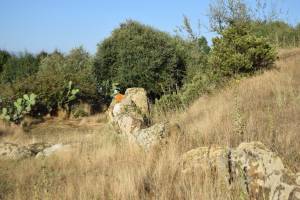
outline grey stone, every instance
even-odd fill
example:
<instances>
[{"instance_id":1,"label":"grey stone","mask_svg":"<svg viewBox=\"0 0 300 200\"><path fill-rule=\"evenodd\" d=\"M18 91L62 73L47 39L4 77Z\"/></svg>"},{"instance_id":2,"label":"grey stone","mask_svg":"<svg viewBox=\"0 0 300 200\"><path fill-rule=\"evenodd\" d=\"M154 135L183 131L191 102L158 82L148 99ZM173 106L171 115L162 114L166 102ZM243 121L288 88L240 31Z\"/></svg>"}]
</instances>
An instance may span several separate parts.
<instances>
[{"instance_id":1,"label":"grey stone","mask_svg":"<svg viewBox=\"0 0 300 200\"><path fill-rule=\"evenodd\" d=\"M190 151L184 154L180 163L180 168L182 173L185 174L210 170L215 170L221 180L223 180L229 189L230 185L234 182L239 184L250 199L284 200L299 200L300 194L299 174L294 174L284 166L282 160L274 153L268 149L260 142L252 142L248 143L242 143L236 148L227 149L222 147L201 147Z\"/></svg>"}]
</instances>

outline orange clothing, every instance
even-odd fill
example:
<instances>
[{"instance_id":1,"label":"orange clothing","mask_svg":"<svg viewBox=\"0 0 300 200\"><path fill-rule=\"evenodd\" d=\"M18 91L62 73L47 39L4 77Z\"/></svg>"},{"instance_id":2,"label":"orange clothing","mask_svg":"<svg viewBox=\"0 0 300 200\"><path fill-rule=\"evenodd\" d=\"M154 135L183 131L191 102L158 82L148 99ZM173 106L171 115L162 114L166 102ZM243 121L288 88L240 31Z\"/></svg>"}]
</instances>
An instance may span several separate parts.
<instances>
[{"instance_id":1,"label":"orange clothing","mask_svg":"<svg viewBox=\"0 0 300 200\"><path fill-rule=\"evenodd\" d=\"M121 102L124 97L125 96L121 94L117 94L115 97L116 102L119 102L117 103Z\"/></svg>"}]
</instances>

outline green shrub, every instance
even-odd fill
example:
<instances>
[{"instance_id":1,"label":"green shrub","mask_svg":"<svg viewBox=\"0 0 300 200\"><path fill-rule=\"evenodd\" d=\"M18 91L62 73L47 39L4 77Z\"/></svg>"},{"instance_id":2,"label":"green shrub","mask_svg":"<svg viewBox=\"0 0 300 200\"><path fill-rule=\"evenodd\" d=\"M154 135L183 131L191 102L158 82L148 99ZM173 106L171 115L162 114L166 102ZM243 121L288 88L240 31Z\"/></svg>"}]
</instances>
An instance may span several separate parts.
<instances>
[{"instance_id":1,"label":"green shrub","mask_svg":"<svg viewBox=\"0 0 300 200\"><path fill-rule=\"evenodd\" d=\"M17 56L14 55L10 56L2 67L2 72L0 78L0 82L5 83L12 83L16 80L20 78L26 77L36 73L38 71L38 67L39 63L35 56L29 53L26 52Z\"/></svg>"},{"instance_id":2,"label":"green shrub","mask_svg":"<svg viewBox=\"0 0 300 200\"><path fill-rule=\"evenodd\" d=\"M179 94L174 92L175 93L163 95L160 99L156 99L155 102L155 106L154 108L155 112L159 113L163 113L164 114L171 110L175 111L183 108L184 105L183 104L181 98Z\"/></svg>"},{"instance_id":3,"label":"green shrub","mask_svg":"<svg viewBox=\"0 0 300 200\"><path fill-rule=\"evenodd\" d=\"M119 84L123 90L130 87L142 87L146 89L148 94L153 98L169 92L175 91L176 87L180 87L182 85L182 81L185 71L185 67L180 58L176 52L176 48L173 42L173 38L166 33L156 30L151 27L144 25L134 21L128 21L125 23L121 24L119 28L115 29L110 37L103 41L98 47L94 64L95 72L100 91L109 95L112 83L119 83Z\"/></svg>"},{"instance_id":4,"label":"green shrub","mask_svg":"<svg viewBox=\"0 0 300 200\"><path fill-rule=\"evenodd\" d=\"M246 23L237 23L231 25L222 32L220 37L213 38L213 45L209 61L210 66L217 72L224 76L233 76L234 74L245 73L252 73L257 70L264 69L271 67L275 60L275 50L268 42L265 38L256 36L255 34L251 32L251 26Z\"/></svg>"},{"instance_id":5,"label":"green shrub","mask_svg":"<svg viewBox=\"0 0 300 200\"><path fill-rule=\"evenodd\" d=\"M4 50L0 50L0 75L3 69L3 65L6 64L6 63L11 57L10 53Z\"/></svg>"},{"instance_id":6,"label":"green shrub","mask_svg":"<svg viewBox=\"0 0 300 200\"><path fill-rule=\"evenodd\" d=\"M96 86L96 81L94 75L93 76L92 60L91 56L81 48L77 48L72 50L69 54L65 56L59 52L55 52L49 55L43 54L40 55L41 62L38 72L29 76L17 78L12 84L4 84L0 85L0 89L4 92L0 94L1 101L4 107L8 102L16 100L18 96L28 93L34 93L38 95L37 103L32 114L37 115L42 115L48 113L55 113L59 108L68 109L70 104L74 104L79 100L83 100L87 102L96 104L101 102L101 97L98 92ZM69 101L70 95L74 89L78 90L76 93L76 99ZM71 90L69 84L71 80Z\"/></svg>"},{"instance_id":7,"label":"green shrub","mask_svg":"<svg viewBox=\"0 0 300 200\"><path fill-rule=\"evenodd\" d=\"M210 91L215 88L219 80L218 81L218 77L207 73L208 74L202 73L197 73L190 82L184 85L180 92L181 102L182 100L183 104L187 106L188 105L198 98L200 96Z\"/></svg>"},{"instance_id":8,"label":"green shrub","mask_svg":"<svg viewBox=\"0 0 300 200\"><path fill-rule=\"evenodd\" d=\"M18 98L15 102L11 103L8 107L2 107L2 111L0 114L0 119L8 121L11 121L16 123L20 123L24 116L30 113L31 112L33 107L36 103L36 95L32 93L31 95L24 94L22 98Z\"/></svg>"}]
</instances>

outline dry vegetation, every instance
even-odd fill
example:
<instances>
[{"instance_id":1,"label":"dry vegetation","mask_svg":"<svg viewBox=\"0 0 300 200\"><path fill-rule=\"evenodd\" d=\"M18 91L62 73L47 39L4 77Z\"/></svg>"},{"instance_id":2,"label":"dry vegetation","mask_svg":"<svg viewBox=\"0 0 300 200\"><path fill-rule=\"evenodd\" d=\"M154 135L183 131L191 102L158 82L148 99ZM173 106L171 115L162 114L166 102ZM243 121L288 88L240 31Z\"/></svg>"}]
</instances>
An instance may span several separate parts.
<instances>
[{"instance_id":1,"label":"dry vegetation","mask_svg":"<svg viewBox=\"0 0 300 200\"><path fill-rule=\"evenodd\" d=\"M0 140L5 141L14 141L27 143L32 141L75 142L77 147L73 152L43 160L31 159L20 161L0 161L0 199L206 199L243 199L243 195L237 188L228 193L223 190L222 184L211 173L197 174L191 177L182 177L178 172L178 162L181 154L188 150L199 146L216 144L224 146L235 146L243 141L260 140L281 156L291 169L299 171L300 155L299 149L300 139L299 135L300 125L300 50L288 50L280 53L281 60L277 62L278 68L250 78L232 82L229 87L208 96L202 97L198 100L185 112L171 113L169 118L172 123L178 123L184 131L183 135L171 139L168 145L147 154L136 146L119 138L105 122L103 118L98 118L99 124L88 121L81 124L77 121L65 123L54 121L37 126L30 133L23 133L23 137L3 136Z\"/></svg>"}]
</instances>

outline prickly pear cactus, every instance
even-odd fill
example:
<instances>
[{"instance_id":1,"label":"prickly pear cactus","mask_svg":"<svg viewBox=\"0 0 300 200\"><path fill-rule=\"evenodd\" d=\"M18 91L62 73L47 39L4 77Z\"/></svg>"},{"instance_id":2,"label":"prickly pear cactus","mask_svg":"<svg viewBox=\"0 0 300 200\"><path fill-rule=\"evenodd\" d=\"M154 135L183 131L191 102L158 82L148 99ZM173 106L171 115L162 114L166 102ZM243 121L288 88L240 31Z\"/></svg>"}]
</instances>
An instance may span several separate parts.
<instances>
[{"instance_id":1,"label":"prickly pear cactus","mask_svg":"<svg viewBox=\"0 0 300 200\"><path fill-rule=\"evenodd\" d=\"M8 109L6 108L2 108L2 113L0 115L0 119L8 121L10 120L10 117L8 113Z\"/></svg>"},{"instance_id":2,"label":"prickly pear cactus","mask_svg":"<svg viewBox=\"0 0 300 200\"><path fill-rule=\"evenodd\" d=\"M32 94L29 95L24 93L23 98L18 98L9 109L7 108L2 108L2 112L0 116L0 120L1 119L8 121L12 121L16 123L19 123L23 118L23 117L31 111L33 106L36 104L36 97L38 96L32 93Z\"/></svg>"}]
</instances>

